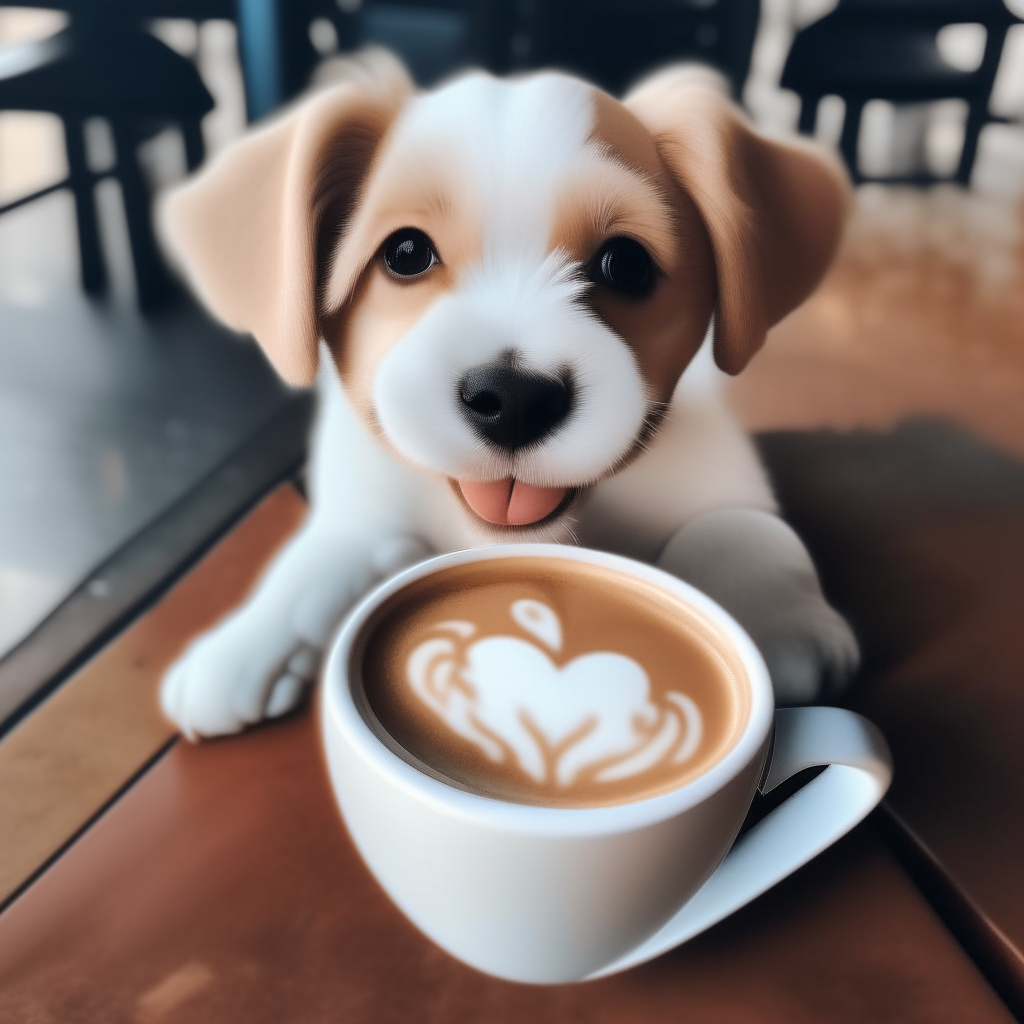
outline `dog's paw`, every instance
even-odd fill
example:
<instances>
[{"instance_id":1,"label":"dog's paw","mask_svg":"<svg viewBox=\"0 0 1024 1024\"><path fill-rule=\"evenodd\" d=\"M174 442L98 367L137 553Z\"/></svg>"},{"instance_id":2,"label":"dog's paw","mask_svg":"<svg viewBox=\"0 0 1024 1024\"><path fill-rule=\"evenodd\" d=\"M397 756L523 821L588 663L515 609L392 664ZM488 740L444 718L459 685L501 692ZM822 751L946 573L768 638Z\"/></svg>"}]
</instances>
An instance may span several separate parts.
<instances>
[{"instance_id":1,"label":"dog's paw","mask_svg":"<svg viewBox=\"0 0 1024 1024\"><path fill-rule=\"evenodd\" d=\"M234 733L265 718L279 717L296 707L319 672L323 653L346 612L376 581L427 555L427 550L418 539L399 536L359 542L317 540L296 549L273 567L254 598L215 628L196 639L167 673L161 686L160 703L165 714L189 739Z\"/></svg>"},{"instance_id":2,"label":"dog's paw","mask_svg":"<svg viewBox=\"0 0 1024 1024\"><path fill-rule=\"evenodd\" d=\"M846 688L859 666L859 647L848 623L821 597L809 594L804 600L781 611L775 621L766 624L755 638L767 665L778 705L800 705L836 699Z\"/></svg>"},{"instance_id":3,"label":"dog's paw","mask_svg":"<svg viewBox=\"0 0 1024 1024\"><path fill-rule=\"evenodd\" d=\"M678 530L659 558L659 565L696 586L723 605L748 632L765 658L778 704L804 704L835 699L847 687L859 664L858 644L847 622L825 601L811 557L794 531L777 516L760 509L734 508L707 513Z\"/></svg>"},{"instance_id":4,"label":"dog's paw","mask_svg":"<svg viewBox=\"0 0 1024 1024\"><path fill-rule=\"evenodd\" d=\"M161 686L160 700L163 711L189 739L234 733L264 718L281 716L301 702L308 683L317 675L322 653L295 634L288 622L271 624L243 611L196 640L166 675Z\"/></svg>"}]
</instances>

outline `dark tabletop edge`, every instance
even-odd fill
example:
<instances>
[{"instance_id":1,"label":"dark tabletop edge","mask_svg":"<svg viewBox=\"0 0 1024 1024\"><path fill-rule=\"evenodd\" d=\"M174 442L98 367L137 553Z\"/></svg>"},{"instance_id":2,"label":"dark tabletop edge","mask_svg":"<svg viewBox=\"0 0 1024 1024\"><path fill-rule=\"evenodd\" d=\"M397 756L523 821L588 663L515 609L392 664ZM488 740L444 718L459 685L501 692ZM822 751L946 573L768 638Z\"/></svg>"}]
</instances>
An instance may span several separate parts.
<instances>
[{"instance_id":1,"label":"dark tabletop edge","mask_svg":"<svg viewBox=\"0 0 1024 1024\"><path fill-rule=\"evenodd\" d=\"M278 483L301 470L306 454L313 409L312 394L299 392L250 439L212 470L197 486L127 542L94 572L25 639L0 661L0 737L8 731L148 605L153 603Z\"/></svg>"},{"instance_id":2,"label":"dark tabletop edge","mask_svg":"<svg viewBox=\"0 0 1024 1024\"><path fill-rule=\"evenodd\" d=\"M1024 1022L1024 958L1010 940L971 898L946 869L938 858L888 801L883 801L875 818L890 847L925 899L1017 1020Z\"/></svg>"}]
</instances>

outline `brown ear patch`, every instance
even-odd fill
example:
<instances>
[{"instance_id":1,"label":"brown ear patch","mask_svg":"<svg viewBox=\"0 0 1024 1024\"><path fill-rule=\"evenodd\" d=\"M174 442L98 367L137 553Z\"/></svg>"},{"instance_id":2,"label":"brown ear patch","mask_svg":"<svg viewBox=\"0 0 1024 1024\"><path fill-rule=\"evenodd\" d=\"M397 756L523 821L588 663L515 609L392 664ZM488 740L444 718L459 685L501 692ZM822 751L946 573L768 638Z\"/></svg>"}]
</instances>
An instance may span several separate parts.
<instances>
[{"instance_id":1,"label":"brown ear patch","mask_svg":"<svg viewBox=\"0 0 1024 1024\"><path fill-rule=\"evenodd\" d=\"M754 131L724 93L717 75L701 67L679 65L654 75L630 94L624 103L651 132L658 152L680 187L694 202L706 226L714 252L718 296L715 320L715 358L721 369L737 374L762 345L769 328L804 300L821 280L837 248L849 203L849 185L839 163L809 143L771 141Z\"/></svg>"},{"instance_id":2,"label":"brown ear patch","mask_svg":"<svg viewBox=\"0 0 1024 1024\"><path fill-rule=\"evenodd\" d=\"M467 189L461 187L455 169L445 164L444 155L434 147L422 148L410 147L399 131L390 133L377 152L372 174L361 189L359 211L330 255L322 302L325 313L333 314L349 301L356 284L380 246L393 231L407 227L423 230L435 244L442 265L456 275L469 264L479 259L483 242L479 212L467 198Z\"/></svg>"},{"instance_id":3,"label":"brown ear patch","mask_svg":"<svg viewBox=\"0 0 1024 1024\"><path fill-rule=\"evenodd\" d=\"M333 252L324 295L325 337L333 354L347 395L368 422L372 422L372 386L381 361L439 298L454 290L470 268L479 265L483 248L483 231L479 212L469 197L471 190L460 184L458 173L436 147L411 147L399 129L391 133L376 155L372 178L363 189L360 205L342 241ZM438 262L420 277L400 279L386 271L379 249L393 231L411 227L423 231L433 243Z\"/></svg>"},{"instance_id":4,"label":"brown ear patch","mask_svg":"<svg viewBox=\"0 0 1024 1024\"><path fill-rule=\"evenodd\" d=\"M419 281L405 283L392 280L375 257L365 267L351 291L347 302L329 317L324 334L338 369L343 386L355 410L372 426L374 422L373 401L373 385L380 363L407 332L414 327L434 302L455 288L456 276L454 269L444 265L435 266Z\"/></svg>"},{"instance_id":5,"label":"brown ear patch","mask_svg":"<svg viewBox=\"0 0 1024 1024\"><path fill-rule=\"evenodd\" d=\"M214 314L234 329L253 333L280 374L291 384L310 384L316 372L320 331L319 294L329 254L358 201L360 185L382 136L413 89L407 74L396 60L380 51L349 62L349 79L301 101L273 123L246 136L163 201L160 212L162 232L174 256L197 292Z\"/></svg>"},{"instance_id":6,"label":"brown ear patch","mask_svg":"<svg viewBox=\"0 0 1024 1024\"><path fill-rule=\"evenodd\" d=\"M362 116L355 115L344 131L328 139L317 161L319 169L313 185L313 219L315 226L315 253L317 285L316 308L322 310L333 255L351 220L362 190L359 185L365 178L390 121L386 113L370 107Z\"/></svg>"},{"instance_id":7,"label":"brown ear patch","mask_svg":"<svg viewBox=\"0 0 1024 1024\"><path fill-rule=\"evenodd\" d=\"M633 349L653 402L668 402L680 376L699 347L706 332L714 301L713 259L707 233L692 201L679 187L663 163L652 138L640 121L611 97L595 89L595 120L591 138L597 152L587 168L568 181L557 198L550 249L561 249L585 266L606 239L622 235L642 243L659 269L653 294L642 298L620 294L599 285L591 286L586 297L595 314Z\"/></svg>"}]
</instances>

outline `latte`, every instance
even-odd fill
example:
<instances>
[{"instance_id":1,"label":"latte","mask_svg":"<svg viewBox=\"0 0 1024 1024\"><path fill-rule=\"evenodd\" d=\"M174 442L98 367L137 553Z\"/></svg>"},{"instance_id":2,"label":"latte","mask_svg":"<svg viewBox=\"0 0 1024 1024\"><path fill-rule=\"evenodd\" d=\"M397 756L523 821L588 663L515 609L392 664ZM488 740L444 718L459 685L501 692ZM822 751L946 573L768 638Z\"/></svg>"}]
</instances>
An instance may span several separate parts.
<instances>
[{"instance_id":1,"label":"latte","mask_svg":"<svg viewBox=\"0 0 1024 1024\"><path fill-rule=\"evenodd\" d=\"M557 807L591 807L630 802L673 790L703 774L732 748L746 726L751 698L744 670L725 637L695 609L652 584L608 568L568 560L516 557L454 566L414 582L382 604L364 630L364 643L354 651L359 703L365 720L391 749L420 770L469 791L510 802Z\"/></svg>"}]
</instances>

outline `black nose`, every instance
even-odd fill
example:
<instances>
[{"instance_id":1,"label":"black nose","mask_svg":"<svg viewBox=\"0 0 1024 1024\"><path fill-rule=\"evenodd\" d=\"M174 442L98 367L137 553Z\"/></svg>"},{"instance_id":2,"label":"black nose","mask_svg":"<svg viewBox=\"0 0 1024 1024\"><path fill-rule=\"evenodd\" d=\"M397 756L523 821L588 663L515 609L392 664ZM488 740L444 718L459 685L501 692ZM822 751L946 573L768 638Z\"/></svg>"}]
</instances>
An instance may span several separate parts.
<instances>
[{"instance_id":1,"label":"black nose","mask_svg":"<svg viewBox=\"0 0 1024 1024\"><path fill-rule=\"evenodd\" d=\"M547 376L521 369L511 358L503 359L471 369L462 380L459 390L462 412L477 433L492 444L510 451L526 447L539 441L552 432L570 412L573 401L573 387L571 375L566 370L555 376Z\"/></svg>"}]
</instances>

